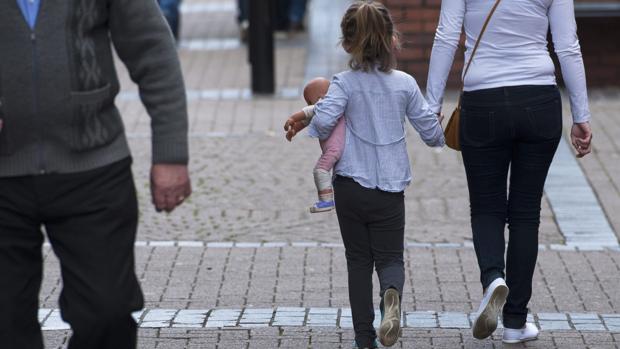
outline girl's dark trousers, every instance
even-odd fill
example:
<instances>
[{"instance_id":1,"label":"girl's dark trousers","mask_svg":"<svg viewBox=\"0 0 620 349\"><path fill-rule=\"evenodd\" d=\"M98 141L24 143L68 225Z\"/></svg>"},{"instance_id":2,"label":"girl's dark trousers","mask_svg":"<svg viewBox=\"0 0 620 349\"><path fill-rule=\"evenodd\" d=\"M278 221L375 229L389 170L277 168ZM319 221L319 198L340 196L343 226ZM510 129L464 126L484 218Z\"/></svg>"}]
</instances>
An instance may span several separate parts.
<instances>
[{"instance_id":1,"label":"girl's dark trousers","mask_svg":"<svg viewBox=\"0 0 620 349\"><path fill-rule=\"evenodd\" d=\"M345 246L348 274L349 295L356 341L360 348L371 347L376 335L373 323L375 317L373 303L372 284L373 266L377 271L380 283L380 297L388 288L394 288L402 295L404 280L404 265L403 258L405 215L404 192L393 193L363 187L350 178L337 176L334 182L336 209L342 237Z\"/></svg>"}]
</instances>

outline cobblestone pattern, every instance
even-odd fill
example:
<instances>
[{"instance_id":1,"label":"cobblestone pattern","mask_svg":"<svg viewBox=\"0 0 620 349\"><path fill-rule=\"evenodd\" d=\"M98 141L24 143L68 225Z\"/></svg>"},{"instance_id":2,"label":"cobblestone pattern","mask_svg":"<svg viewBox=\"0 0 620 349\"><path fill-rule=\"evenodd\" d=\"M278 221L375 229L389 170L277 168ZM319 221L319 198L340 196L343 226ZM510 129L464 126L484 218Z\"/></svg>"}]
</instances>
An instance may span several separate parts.
<instances>
[{"instance_id":1,"label":"cobblestone pattern","mask_svg":"<svg viewBox=\"0 0 620 349\"><path fill-rule=\"evenodd\" d=\"M333 328L274 328L242 329L140 329L140 334L139 349L269 349L276 348L299 349L348 349L352 347L353 339L352 331ZM416 349L456 349L527 348L554 349L620 349L620 333L549 331L542 332L539 340L517 345L501 345L501 330L490 339L482 341L473 339L469 330L426 329L404 329L401 340L391 348ZM49 349L64 349L63 343L67 340L68 333L59 331L43 332Z\"/></svg>"},{"instance_id":2,"label":"cobblestone pattern","mask_svg":"<svg viewBox=\"0 0 620 349\"><path fill-rule=\"evenodd\" d=\"M344 249L317 247L228 248L163 247L137 247L137 273L142 284L148 309L203 309L220 308L239 309L243 308L306 307L332 308L349 307ZM614 251L571 252L567 251L540 251L534 279L534 291L530 308L537 313L614 313L620 306L620 295L617 291L620 272L620 254ZM413 248L405 250L406 270L406 282L402 300L404 311L432 311L469 313L476 310L482 295L475 255L473 249L455 248ZM50 249L46 249L45 264L46 275L41 292L41 308L56 308L61 285L58 263ZM377 294L378 281L375 276L375 289Z\"/></svg>"},{"instance_id":3,"label":"cobblestone pattern","mask_svg":"<svg viewBox=\"0 0 620 349\"><path fill-rule=\"evenodd\" d=\"M320 154L320 149L316 141L300 135L290 144L279 134L281 119L277 115L288 115L286 108L295 107L295 103L269 105L269 103L251 102L269 108L268 120L254 122L268 122L275 131L271 137L269 131L232 137L195 137L191 139L192 159L191 168L194 187L194 193L188 202L170 215L157 214L151 206L148 179L150 160L150 140L135 138L131 140L135 163L134 168L141 205L141 216L139 240L189 240L257 242L266 241L298 241L341 242L338 226L335 214L309 214L308 207L317 199L311 171ZM406 192L406 240L415 242L462 243L471 240L468 197L464 172L459 155L451 151L436 152L424 147L415 135L409 135L410 155L413 166L414 181ZM562 244L564 240L559 232L546 199L543 204L540 241L544 244ZM229 121L220 117L216 122Z\"/></svg>"}]
</instances>

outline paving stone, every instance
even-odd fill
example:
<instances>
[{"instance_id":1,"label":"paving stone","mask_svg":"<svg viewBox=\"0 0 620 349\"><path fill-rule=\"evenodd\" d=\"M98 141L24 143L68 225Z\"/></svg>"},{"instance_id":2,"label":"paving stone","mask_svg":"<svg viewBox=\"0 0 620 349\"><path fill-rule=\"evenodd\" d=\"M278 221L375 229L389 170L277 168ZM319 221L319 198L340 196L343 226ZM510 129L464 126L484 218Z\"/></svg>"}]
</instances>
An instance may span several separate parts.
<instances>
[{"instance_id":1,"label":"paving stone","mask_svg":"<svg viewBox=\"0 0 620 349\"><path fill-rule=\"evenodd\" d=\"M180 327L184 328L193 327L203 327L207 317L208 312L203 310L180 310L176 315L172 323L172 327Z\"/></svg>"},{"instance_id":2,"label":"paving stone","mask_svg":"<svg viewBox=\"0 0 620 349\"><path fill-rule=\"evenodd\" d=\"M470 328L470 322L468 318L468 314L449 312L439 313L438 316L439 326L442 328Z\"/></svg>"},{"instance_id":3,"label":"paving stone","mask_svg":"<svg viewBox=\"0 0 620 349\"><path fill-rule=\"evenodd\" d=\"M559 321L568 321L567 315L562 313L538 313L536 317L540 320Z\"/></svg>"},{"instance_id":4,"label":"paving stone","mask_svg":"<svg viewBox=\"0 0 620 349\"><path fill-rule=\"evenodd\" d=\"M568 321L545 320L544 320L540 320L539 323L540 326L542 331L547 331L566 330L570 330L573 328L572 327Z\"/></svg>"},{"instance_id":5,"label":"paving stone","mask_svg":"<svg viewBox=\"0 0 620 349\"><path fill-rule=\"evenodd\" d=\"M141 326L149 328L149 327L156 328L165 327L169 327L173 318L174 318L178 310L170 309L154 309L147 312L143 317Z\"/></svg>"}]
</instances>

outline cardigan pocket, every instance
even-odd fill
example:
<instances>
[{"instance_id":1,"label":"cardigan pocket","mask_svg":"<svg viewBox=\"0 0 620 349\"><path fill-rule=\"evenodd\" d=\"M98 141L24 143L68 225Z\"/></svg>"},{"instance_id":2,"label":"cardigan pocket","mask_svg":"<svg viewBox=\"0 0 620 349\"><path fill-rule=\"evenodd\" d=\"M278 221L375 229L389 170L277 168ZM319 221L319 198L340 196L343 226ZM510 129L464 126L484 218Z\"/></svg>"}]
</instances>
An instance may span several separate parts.
<instances>
[{"instance_id":1,"label":"cardigan pocket","mask_svg":"<svg viewBox=\"0 0 620 349\"><path fill-rule=\"evenodd\" d=\"M67 136L70 148L75 151L81 152L90 150L108 145L120 135L123 131L122 121L118 112L113 104L113 99L110 94L112 85L108 84L100 88L88 91L71 92L71 99L73 114Z\"/></svg>"}]
</instances>

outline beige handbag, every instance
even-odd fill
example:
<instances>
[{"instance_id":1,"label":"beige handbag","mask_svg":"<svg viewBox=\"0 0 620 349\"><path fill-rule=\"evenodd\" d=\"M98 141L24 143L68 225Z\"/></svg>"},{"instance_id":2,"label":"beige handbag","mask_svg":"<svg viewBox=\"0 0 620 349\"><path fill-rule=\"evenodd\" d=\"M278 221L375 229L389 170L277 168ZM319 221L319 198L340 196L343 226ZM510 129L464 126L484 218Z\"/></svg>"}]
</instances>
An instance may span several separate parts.
<instances>
[{"instance_id":1,"label":"beige handbag","mask_svg":"<svg viewBox=\"0 0 620 349\"><path fill-rule=\"evenodd\" d=\"M482 37L494 13L501 1L502 0L496 0L495 4L491 10L482 28L464 72L463 74L461 87L457 107L453 112L444 132L447 147L460 151L461 149L459 137L460 129L461 102L464 86L464 81Z\"/></svg>"}]
</instances>

